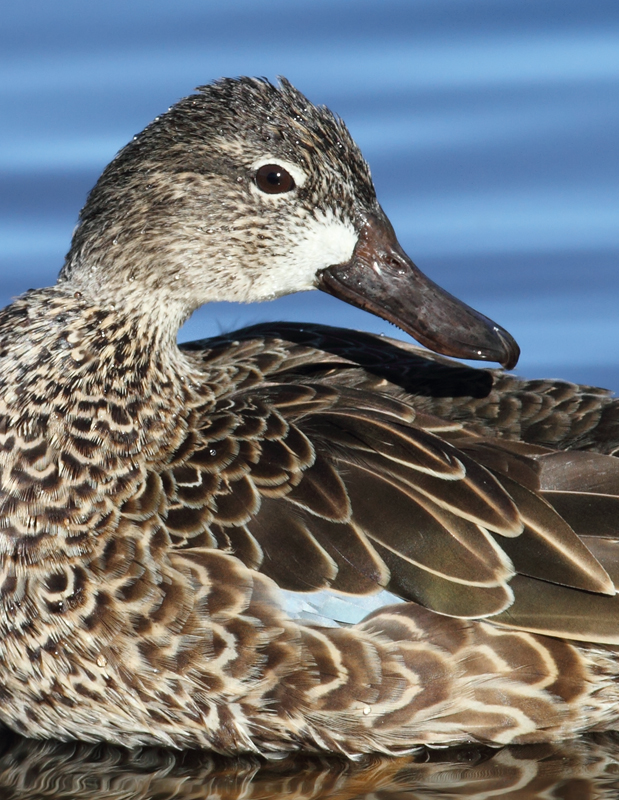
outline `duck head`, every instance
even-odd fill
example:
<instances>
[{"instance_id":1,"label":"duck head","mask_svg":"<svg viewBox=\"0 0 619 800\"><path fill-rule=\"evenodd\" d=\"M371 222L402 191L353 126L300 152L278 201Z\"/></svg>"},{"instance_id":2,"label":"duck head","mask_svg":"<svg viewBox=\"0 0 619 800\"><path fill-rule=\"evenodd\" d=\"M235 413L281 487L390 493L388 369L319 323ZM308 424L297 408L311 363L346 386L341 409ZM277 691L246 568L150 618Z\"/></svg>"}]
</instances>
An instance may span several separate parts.
<instances>
[{"instance_id":1,"label":"duck head","mask_svg":"<svg viewBox=\"0 0 619 800\"><path fill-rule=\"evenodd\" d=\"M284 79L278 87L262 79L222 79L177 103L133 139L106 168L84 206L59 282L92 298L160 321L163 314L169 327L177 329L196 308L210 301L254 302L316 287L389 320L431 349L450 356L497 361L509 368L515 366L520 350L507 331L447 293L425 276L404 252L376 198L369 168L342 121L324 107L315 107Z\"/></svg>"}]
</instances>

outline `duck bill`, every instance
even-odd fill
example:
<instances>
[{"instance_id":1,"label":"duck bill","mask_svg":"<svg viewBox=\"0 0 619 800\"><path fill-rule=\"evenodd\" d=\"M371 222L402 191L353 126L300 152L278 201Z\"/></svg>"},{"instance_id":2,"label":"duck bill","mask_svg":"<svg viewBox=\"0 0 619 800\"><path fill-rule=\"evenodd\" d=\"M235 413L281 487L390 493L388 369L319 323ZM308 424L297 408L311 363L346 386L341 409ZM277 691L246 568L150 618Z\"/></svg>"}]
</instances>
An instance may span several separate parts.
<instances>
[{"instance_id":1,"label":"duck bill","mask_svg":"<svg viewBox=\"0 0 619 800\"><path fill-rule=\"evenodd\" d=\"M460 358L495 361L511 370L516 364L520 353L518 345L508 332L488 318L465 304L441 288L422 273L402 249L387 218L382 213L368 218L362 230L351 260L347 263L328 267L319 274L318 288L393 323L427 347L441 354Z\"/></svg>"}]
</instances>

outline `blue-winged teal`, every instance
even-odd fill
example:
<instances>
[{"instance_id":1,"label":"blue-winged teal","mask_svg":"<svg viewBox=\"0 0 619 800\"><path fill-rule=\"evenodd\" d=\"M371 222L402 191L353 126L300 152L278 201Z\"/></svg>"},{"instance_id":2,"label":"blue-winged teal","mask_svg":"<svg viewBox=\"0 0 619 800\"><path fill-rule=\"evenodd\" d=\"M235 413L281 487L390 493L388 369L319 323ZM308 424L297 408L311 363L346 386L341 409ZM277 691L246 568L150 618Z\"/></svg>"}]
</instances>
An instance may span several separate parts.
<instances>
[{"instance_id":1,"label":"blue-winged teal","mask_svg":"<svg viewBox=\"0 0 619 800\"><path fill-rule=\"evenodd\" d=\"M143 130L108 166L87 200L57 285L25 294L0 313L0 701L0 720L29 736L270 753L297 749L399 753L420 744L542 742L615 725L619 716L619 606L614 587L619 578L619 462L611 454L619 443L618 402L603 391L563 383L520 380L499 370L472 369L398 341L316 325L263 325L178 348L176 332L194 309L212 300L253 301L317 287L381 315L442 354L516 363L519 350L510 335L427 280L404 253L377 201L368 168L342 122L291 87L246 78L220 81L181 101Z\"/></svg>"}]
</instances>

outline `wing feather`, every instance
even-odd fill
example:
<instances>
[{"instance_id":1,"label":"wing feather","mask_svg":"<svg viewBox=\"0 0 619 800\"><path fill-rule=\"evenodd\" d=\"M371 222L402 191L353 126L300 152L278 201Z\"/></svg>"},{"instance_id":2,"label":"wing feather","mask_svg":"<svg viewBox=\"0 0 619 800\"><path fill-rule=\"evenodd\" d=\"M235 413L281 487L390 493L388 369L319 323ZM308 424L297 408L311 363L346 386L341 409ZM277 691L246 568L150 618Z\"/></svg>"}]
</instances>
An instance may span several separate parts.
<instances>
[{"instance_id":1,"label":"wing feather","mask_svg":"<svg viewBox=\"0 0 619 800\"><path fill-rule=\"evenodd\" d=\"M502 481L515 501L525 524L525 529L518 539L504 539L502 547L512 560L517 571L526 575L592 592L614 595L616 589L607 572L574 532L567 522L543 498L504 476Z\"/></svg>"},{"instance_id":2,"label":"wing feather","mask_svg":"<svg viewBox=\"0 0 619 800\"><path fill-rule=\"evenodd\" d=\"M514 574L510 562L485 532L467 520L448 515L444 510L410 488L361 467L348 465L348 489L355 515L372 543L381 545L394 555L438 576L468 585L493 587L504 583ZM394 563L392 574L398 572L398 566ZM454 536L454 528L459 535Z\"/></svg>"},{"instance_id":3,"label":"wing feather","mask_svg":"<svg viewBox=\"0 0 619 800\"><path fill-rule=\"evenodd\" d=\"M611 596L578 591L571 588L533 579L526 576L518 575L510 582L514 593L514 602L507 610L494 617L492 621L502 625L557 637L562 637L574 640L619 645L619 595Z\"/></svg>"},{"instance_id":4,"label":"wing feather","mask_svg":"<svg viewBox=\"0 0 619 800\"><path fill-rule=\"evenodd\" d=\"M234 333L234 342L222 337L221 352L208 357L225 370L230 347L238 359L215 409L209 409L197 449L190 441L174 460L175 510L171 517L179 547L210 540L198 531L200 524L212 527L215 546L227 549L292 592L337 592L360 596L376 594L382 589L452 617L491 618L499 624L579 640L618 644L619 601L614 593L619 577L619 459L578 448L610 452L619 444L618 403L606 393L561 382L523 380L497 371L472 369L397 342L319 326L277 325ZM197 469L221 479L195 477ZM289 338L261 339L265 334ZM228 496L238 491L238 504Z\"/></svg>"},{"instance_id":5,"label":"wing feather","mask_svg":"<svg viewBox=\"0 0 619 800\"><path fill-rule=\"evenodd\" d=\"M282 588L295 591L310 591L329 587L338 571L336 562L314 536L305 518L295 514L292 506L282 507L276 499L264 499L261 511L247 524L247 528L260 544L263 554L260 570L277 582Z\"/></svg>"},{"instance_id":6,"label":"wing feather","mask_svg":"<svg viewBox=\"0 0 619 800\"><path fill-rule=\"evenodd\" d=\"M619 497L615 495L607 495L585 492L559 492L551 491L542 493L543 496L580 536L596 535L619 540Z\"/></svg>"}]
</instances>

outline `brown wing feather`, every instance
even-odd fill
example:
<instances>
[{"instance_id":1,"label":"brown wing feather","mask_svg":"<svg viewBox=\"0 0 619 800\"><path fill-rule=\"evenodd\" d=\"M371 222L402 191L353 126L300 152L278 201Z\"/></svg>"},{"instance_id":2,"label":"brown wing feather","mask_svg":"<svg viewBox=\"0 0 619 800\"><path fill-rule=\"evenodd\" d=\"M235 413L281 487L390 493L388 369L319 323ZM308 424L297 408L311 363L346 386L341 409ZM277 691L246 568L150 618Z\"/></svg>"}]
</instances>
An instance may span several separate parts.
<instances>
[{"instance_id":1,"label":"brown wing feather","mask_svg":"<svg viewBox=\"0 0 619 800\"><path fill-rule=\"evenodd\" d=\"M616 494L619 488L619 459L601 454L568 451L551 453L538 459L540 489L551 491L567 491L605 493Z\"/></svg>"},{"instance_id":2,"label":"brown wing feather","mask_svg":"<svg viewBox=\"0 0 619 800\"><path fill-rule=\"evenodd\" d=\"M504 612L494 617L492 621L502 625L575 640L619 645L619 594L612 597L593 593L576 591L571 588L529 578L525 576L516 576L511 583L515 598L513 604Z\"/></svg>"},{"instance_id":3,"label":"brown wing feather","mask_svg":"<svg viewBox=\"0 0 619 800\"><path fill-rule=\"evenodd\" d=\"M375 541L374 546L392 573L388 588L399 596L416 602L434 611L458 618L479 618L490 617L508 608L513 600L512 590L508 584L501 584L493 586L474 586L444 578L402 558L401 555Z\"/></svg>"},{"instance_id":4,"label":"brown wing feather","mask_svg":"<svg viewBox=\"0 0 619 800\"><path fill-rule=\"evenodd\" d=\"M410 347L369 337L364 346L344 332L309 325L302 334L293 326L281 326L296 343L276 342L289 355L264 361L262 381L247 367L221 400L222 414L235 420L220 426L214 444L222 481L204 507L221 516L216 542L291 590L308 591L329 587L353 594L371 593L382 587L444 614L462 617L490 617L503 624L578 639L614 641L611 630L618 605L612 595L619 571L614 546L619 537L614 519L619 508L619 469L615 458L588 453L557 452L556 446L598 447L599 429L612 430L618 407L606 393L553 382L526 382L502 373L468 368ZM245 356L257 364L261 350L235 332ZM201 449L187 461L209 468ZM224 499L232 494L241 499L234 514ZM196 489L185 489L185 497L195 504ZM254 491L236 492L249 481ZM189 539L198 536L187 523ZM330 353L312 349L317 343ZM401 392L413 387L414 397Z\"/></svg>"},{"instance_id":5,"label":"brown wing feather","mask_svg":"<svg viewBox=\"0 0 619 800\"><path fill-rule=\"evenodd\" d=\"M332 557L318 542L306 520L296 515L290 507L281 507L280 501L268 499L263 501L262 512L254 517L247 526L250 531L260 543L263 554L260 570L276 581L282 588L297 591L309 591L328 587L337 575L337 565Z\"/></svg>"},{"instance_id":6,"label":"brown wing feather","mask_svg":"<svg viewBox=\"0 0 619 800\"><path fill-rule=\"evenodd\" d=\"M584 492L549 492L543 491L543 496L569 524L579 536L602 536L613 539L619 539L619 496Z\"/></svg>"},{"instance_id":7,"label":"brown wing feather","mask_svg":"<svg viewBox=\"0 0 619 800\"><path fill-rule=\"evenodd\" d=\"M615 586L619 586L619 535L614 538L609 538L601 536L585 536L581 539L588 549L604 567L615 584Z\"/></svg>"},{"instance_id":8,"label":"brown wing feather","mask_svg":"<svg viewBox=\"0 0 619 800\"><path fill-rule=\"evenodd\" d=\"M509 560L503 556L487 534L466 519L459 519L453 514L450 520L444 510L410 488L361 467L349 465L347 471L349 491L355 516L373 543L382 545L403 560L408 561L439 576L473 586L497 586L514 575ZM399 572L396 565L391 573Z\"/></svg>"},{"instance_id":9,"label":"brown wing feather","mask_svg":"<svg viewBox=\"0 0 619 800\"><path fill-rule=\"evenodd\" d=\"M413 398L416 409L432 413L442 419L463 422L484 436L508 438L560 449L592 450L603 453L613 453L619 446L619 401L610 391L556 380L525 380L499 370L473 368L429 352L410 343L366 333L320 325L276 322L258 325L234 332L234 341L270 337L289 342L296 355L303 351L308 362L313 362L315 374L329 362L332 368L327 380L333 385L352 385L386 392L403 391ZM282 359L277 379L298 380L300 363ZM221 337L222 349L228 349L231 337Z\"/></svg>"},{"instance_id":10,"label":"brown wing feather","mask_svg":"<svg viewBox=\"0 0 619 800\"><path fill-rule=\"evenodd\" d=\"M525 575L589 591L613 595L615 588L607 573L562 517L543 498L508 478L503 477L503 484L517 504L526 527L518 540L505 540L502 544L504 550L511 558L517 571Z\"/></svg>"}]
</instances>

